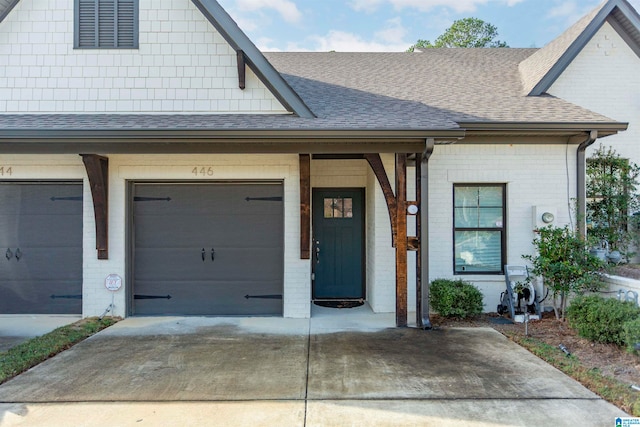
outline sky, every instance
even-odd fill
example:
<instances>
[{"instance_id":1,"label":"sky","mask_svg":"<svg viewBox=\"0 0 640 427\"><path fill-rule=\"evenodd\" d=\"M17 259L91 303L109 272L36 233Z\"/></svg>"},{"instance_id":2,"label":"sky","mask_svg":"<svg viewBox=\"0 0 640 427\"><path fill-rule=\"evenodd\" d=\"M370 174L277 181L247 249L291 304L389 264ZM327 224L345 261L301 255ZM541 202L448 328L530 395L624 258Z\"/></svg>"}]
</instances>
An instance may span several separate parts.
<instances>
[{"instance_id":1,"label":"sky","mask_svg":"<svg viewBox=\"0 0 640 427\"><path fill-rule=\"evenodd\" d=\"M469 17L479 18L498 27L498 40L504 41L511 47L542 47L560 34L587 13L599 5L602 0L218 0L246 34L262 51L332 51L347 52L404 51L421 38L432 42L456 20ZM628 0L636 10L640 11L640 0Z\"/></svg>"}]
</instances>

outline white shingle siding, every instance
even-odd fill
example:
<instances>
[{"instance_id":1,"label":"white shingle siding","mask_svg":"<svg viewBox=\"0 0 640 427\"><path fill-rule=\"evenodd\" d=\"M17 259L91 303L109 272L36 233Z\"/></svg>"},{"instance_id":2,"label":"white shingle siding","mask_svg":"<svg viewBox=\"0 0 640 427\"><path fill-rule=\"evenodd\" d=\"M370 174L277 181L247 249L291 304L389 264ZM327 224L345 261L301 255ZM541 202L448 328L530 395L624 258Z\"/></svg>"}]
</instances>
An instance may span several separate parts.
<instances>
[{"instance_id":1,"label":"white shingle siding","mask_svg":"<svg viewBox=\"0 0 640 427\"><path fill-rule=\"evenodd\" d=\"M247 66L246 90L239 90L236 56L235 52L195 6L188 0L157 1L140 0L140 20L139 49L73 49L74 23L73 0L26 0L20 2L0 25L0 112L17 113L253 113L286 113L285 109Z\"/></svg>"},{"instance_id":2,"label":"white shingle siding","mask_svg":"<svg viewBox=\"0 0 640 427\"><path fill-rule=\"evenodd\" d=\"M601 143L608 145L612 145L618 153L640 165L640 59L613 28L606 22L602 27L550 88L549 93L622 122L629 122L629 130L602 140L595 144L590 153Z\"/></svg>"}]
</instances>

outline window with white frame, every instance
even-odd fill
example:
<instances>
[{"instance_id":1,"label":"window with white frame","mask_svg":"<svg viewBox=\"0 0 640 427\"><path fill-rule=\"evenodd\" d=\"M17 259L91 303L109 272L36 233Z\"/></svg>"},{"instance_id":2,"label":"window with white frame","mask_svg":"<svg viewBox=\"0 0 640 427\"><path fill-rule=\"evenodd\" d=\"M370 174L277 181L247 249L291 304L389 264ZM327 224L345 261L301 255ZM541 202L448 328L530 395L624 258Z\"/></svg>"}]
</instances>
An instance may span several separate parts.
<instances>
[{"instance_id":1,"label":"window with white frame","mask_svg":"<svg viewBox=\"0 0 640 427\"><path fill-rule=\"evenodd\" d=\"M134 49L138 47L138 0L75 0L75 17L74 48L89 49L95 48L100 49Z\"/></svg>"},{"instance_id":2,"label":"window with white frame","mask_svg":"<svg viewBox=\"0 0 640 427\"><path fill-rule=\"evenodd\" d=\"M503 268L506 258L506 227L506 200L505 196L506 188L505 184L455 184L454 189L454 274L503 274Z\"/></svg>"}]
</instances>

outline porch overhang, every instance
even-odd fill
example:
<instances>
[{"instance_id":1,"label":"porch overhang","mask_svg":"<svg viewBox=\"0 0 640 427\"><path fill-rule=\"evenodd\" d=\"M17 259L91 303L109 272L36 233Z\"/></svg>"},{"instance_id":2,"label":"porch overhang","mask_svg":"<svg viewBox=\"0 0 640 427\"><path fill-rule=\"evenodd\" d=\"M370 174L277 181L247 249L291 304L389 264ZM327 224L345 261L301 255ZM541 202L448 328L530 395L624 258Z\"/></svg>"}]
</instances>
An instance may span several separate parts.
<instances>
[{"instance_id":1,"label":"porch overhang","mask_svg":"<svg viewBox=\"0 0 640 427\"><path fill-rule=\"evenodd\" d=\"M464 130L395 130L391 129L363 130L274 130L270 129L248 130L195 130L191 129L143 130L78 130L40 129L36 130L12 129L0 130L0 153L29 154L37 153L50 154L76 154L80 152L97 152L105 154L194 153L305 153L309 154L332 153L412 153L421 151L426 138L457 140L464 137Z\"/></svg>"}]
</instances>

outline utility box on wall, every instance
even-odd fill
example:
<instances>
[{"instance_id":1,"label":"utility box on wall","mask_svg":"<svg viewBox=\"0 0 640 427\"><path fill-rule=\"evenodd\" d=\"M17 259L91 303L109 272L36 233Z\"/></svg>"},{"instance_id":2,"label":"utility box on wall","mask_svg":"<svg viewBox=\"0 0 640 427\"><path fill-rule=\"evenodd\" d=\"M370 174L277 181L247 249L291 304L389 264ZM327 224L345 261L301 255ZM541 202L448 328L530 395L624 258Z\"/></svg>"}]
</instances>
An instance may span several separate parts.
<instances>
[{"instance_id":1,"label":"utility box on wall","mask_svg":"<svg viewBox=\"0 0 640 427\"><path fill-rule=\"evenodd\" d=\"M533 224L533 229L537 229L543 227L551 225L555 225L557 221L557 210L555 207L543 206L533 206Z\"/></svg>"}]
</instances>

